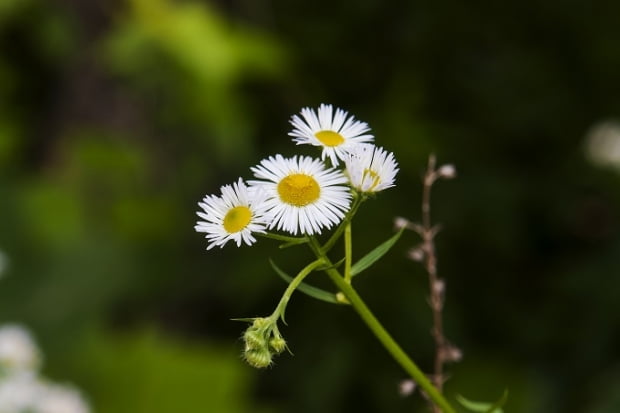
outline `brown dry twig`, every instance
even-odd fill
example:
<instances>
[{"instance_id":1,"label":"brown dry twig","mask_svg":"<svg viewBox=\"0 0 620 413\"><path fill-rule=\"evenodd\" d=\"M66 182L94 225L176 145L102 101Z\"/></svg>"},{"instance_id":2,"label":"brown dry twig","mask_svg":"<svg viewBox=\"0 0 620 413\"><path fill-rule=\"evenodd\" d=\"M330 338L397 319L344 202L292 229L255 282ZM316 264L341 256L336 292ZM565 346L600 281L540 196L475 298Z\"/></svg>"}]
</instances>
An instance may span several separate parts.
<instances>
[{"instance_id":1,"label":"brown dry twig","mask_svg":"<svg viewBox=\"0 0 620 413\"><path fill-rule=\"evenodd\" d=\"M423 189L421 206L422 220L420 224L411 222L403 218L397 218L395 222L397 226L409 229L419 234L422 240L420 244L409 251L408 255L410 259L422 263L428 275L429 285L429 293L428 302L432 312L433 325L431 331L435 344L434 370L431 379L441 393L446 377L444 371L444 363L461 360L461 350L449 343L444 334L442 313L445 302L445 281L437 275L437 260L434 239L441 227L437 225L432 225L431 216L431 193L432 185L439 179L451 179L457 175L453 165L446 165L436 168L436 157L431 154L428 160L427 168L423 178ZM433 412L440 412L439 408L433 405Z\"/></svg>"}]
</instances>

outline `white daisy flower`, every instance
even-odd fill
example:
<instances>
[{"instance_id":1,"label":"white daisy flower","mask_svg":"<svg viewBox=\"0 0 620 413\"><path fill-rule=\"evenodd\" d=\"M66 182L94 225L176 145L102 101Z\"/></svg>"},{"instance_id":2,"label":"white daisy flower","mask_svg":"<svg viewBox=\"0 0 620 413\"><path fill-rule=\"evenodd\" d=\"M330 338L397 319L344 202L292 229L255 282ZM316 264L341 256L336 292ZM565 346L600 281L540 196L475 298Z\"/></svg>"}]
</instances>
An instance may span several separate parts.
<instances>
[{"instance_id":1,"label":"white daisy flower","mask_svg":"<svg viewBox=\"0 0 620 413\"><path fill-rule=\"evenodd\" d=\"M281 155L262 160L259 166L250 168L256 177L266 181L249 181L250 186L263 189L267 194L265 205L270 209L273 219L268 228L277 227L278 230L284 230L295 235L299 232L310 235L320 233L323 227L329 228L343 219L350 205L351 197L350 190L346 185L348 180L341 171L331 168L327 169L320 160L309 157L301 157L285 158Z\"/></svg>"},{"instance_id":2,"label":"white daisy flower","mask_svg":"<svg viewBox=\"0 0 620 413\"><path fill-rule=\"evenodd\" d=\"M309 144L323 147L322 159L329 157L332 165L337 166L339 163L338 159L344 160L348 153L360 144L372 142L375 137L365 133L371 131L367 123L355 120L353 116L349 116L344 110L336 108L335 114L331 105L321 104L317 112L309 108L302 108L301 113L302 118L296 115L291 118L290 123L295 127L289 134L297 144Z\"/></svg>"},{"instance_id":3,"label":"white daisy flower","mask_svg":"<svg viewBox=\"0 0 620 413\"><path fill-rule=\"evenodd\" d=\"M394 157L393 153L385 151L384 149L370 144L361 145L352 152L345 160L346 172L349 178L351 184L357 191L365 193L371 193L378 192L393 186L396 174L399 169Z\"/></svg>"},{"instance_id":4,"label":"white daisy flower","mask_svg":"<svg viewBox=\"0 0 620 413\"><path fill-rule=\"evenodd\" d=\"M206 237L209 241L208 249L218 246L222 247L230 240L235 241L238 247L244 242L248 245L252 245L256 240L251 234L255 232L265 233L265 225L268 221L267 210L264 204L266 194L260 191L251 191L240 177L238 181L232 185L221 186L221 196L207 195L198 205L205 211L196 213L206 221L198 221L195 227L195 231L207 233Z\"/></svg>"}]
</instances>

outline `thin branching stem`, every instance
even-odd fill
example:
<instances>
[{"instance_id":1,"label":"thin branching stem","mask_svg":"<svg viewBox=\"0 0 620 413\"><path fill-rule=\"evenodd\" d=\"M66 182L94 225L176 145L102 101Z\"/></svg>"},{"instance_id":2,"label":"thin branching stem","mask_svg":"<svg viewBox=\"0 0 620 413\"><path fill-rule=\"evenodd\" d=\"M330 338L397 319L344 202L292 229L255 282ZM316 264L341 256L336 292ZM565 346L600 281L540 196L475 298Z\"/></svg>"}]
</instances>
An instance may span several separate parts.
<instances>
[{"instance_id":1,"label":"thin branching stem","mask_svg":"<svg viewBox=\"0 0 620 413\"><path fill-rule=\"evenodd\" d=\"M271 317L275 317L276 321L279 316L284 322L284 313L287 305L293 293L299 285L304 279L308 275L317 268L327 263L321 258L318 259L309 264L301 270L298 274L289 284L276 308L273 313Z\"/></svg>"},{"instance_id":2,"label":"thin branching stem","mask_svg":"<svg viewBox=\"0 0 620 413\"><path fill-rule=\"evenodd\" d=\"M426 171L423 180L423 189L421 205L422 219L422 226L416 229L422 239L422 249L424 253L423 265L428 275L430 295L429 298L429 303L432 313L433 324L431 333L435 343L435 352L433 378L434 385L440 392L443 390L444 376L443 368L448 350L447 342L443 330L443 319L442 312L444 304L444 281L439 278L437 271L437 261L434 240L437 230L432 226L431 213L431 191L433 183L437 180L438 176L436 169L436 157L430 154ZM437 406L433 406L433 412L439 412Z\"/></svg>"}]
</instances>

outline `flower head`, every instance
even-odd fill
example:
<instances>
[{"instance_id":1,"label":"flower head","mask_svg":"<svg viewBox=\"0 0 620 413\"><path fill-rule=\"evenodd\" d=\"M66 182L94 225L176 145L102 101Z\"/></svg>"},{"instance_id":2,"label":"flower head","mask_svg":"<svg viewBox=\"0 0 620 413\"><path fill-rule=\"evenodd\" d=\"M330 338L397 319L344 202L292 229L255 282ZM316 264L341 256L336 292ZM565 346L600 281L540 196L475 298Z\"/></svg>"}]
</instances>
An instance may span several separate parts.
<instances>
[{"instance_id":1,"label":"flower head","mask_svg":"<svg viewBox=\"0 0 620 413\"><path fill-rule=\"evenodd\" d=\"M350 205L351 195L349 189L346 185L347 180L342 172L331 168L327 169L320 160L309 157L302 157L284 158L281 154L263 160L258 166L251 168L255 176L263 180L249 181L250 186L268 193L264 204L270 210L272 218L269 228L277 227L278 230L284 230L295 235L299 232L310 235L321 232L322 227L329 228L342 220Z\"/></svg>"},{"instance_id":2,"label":"flower head","mask_svg":"<svg viewBox=\"0 0 620 413\"><path fill-rule=\"evenodd\" d=\"M375 137L365 133L370 131L367 123L358 121L341 109L336 108L335 113L331 105L321 104L317 112L307 107L301 110L301 118L295 114L289 122L295 127L289 134L297 144L309 144L323 147L322 159L329 157L333 166L339 165L338 159L344 160L347 153L360 144L372 142Z\"/></svg>"},{"instance_id":3,"label":"flower head","mask_svg":"<svg viewBox=\"0 0 620 413\"><path fill-rule=\"evenodd\" d=\"M38 368L40 361L40 353L29 331L20 325L8 324L0 328L0 369L21 370L29 370Z\"/></svg>"},{"instance_id":4,"label":"flower head","mask_svg":"<svg viewBox=\"0 0 620 413\"><path fill-rule=\"evenodd\" d=\"M204 221L198 221L195 227L195 231L207 233L206 237L209 241L208 249L218 246L223 247L228 241L233 240L239 247L243 241L248 245L252 245L256 240L251 234L255 232L264 233L268 218L264 202L266 194L257 190L250 191L241 178L232 185L221 186L221 196L207 195L199 205L205 212L197 212L198 216L204 219Z\"/></svg>"},{"instance_id":5,"label":"flower head","mask_svg":"<svg viewBox=\"0 0 620 413\"><path fill-rule=\"evenodd\" d=\"M393 153L389 153L382 148L369 144L365 144L356 148L345 160L346 172L353 187L360 192L367 193L374 193L388 188L394 186L394 181L398 168Z\"/></svg>"}]
</instances>

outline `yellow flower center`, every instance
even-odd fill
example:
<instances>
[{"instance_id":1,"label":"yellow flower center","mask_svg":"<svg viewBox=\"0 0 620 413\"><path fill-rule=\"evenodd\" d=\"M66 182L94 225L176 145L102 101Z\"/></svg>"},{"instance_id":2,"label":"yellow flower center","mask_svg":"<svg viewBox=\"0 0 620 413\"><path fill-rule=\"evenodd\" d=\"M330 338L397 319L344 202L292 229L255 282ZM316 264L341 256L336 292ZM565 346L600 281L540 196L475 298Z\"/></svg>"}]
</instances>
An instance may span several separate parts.
<instances>
[{"instance_id":1,"label":"yellow flower center","mask_svg":"<svg viewBox=\"0 0 620 413\"><path fill-rule=\"evenodd\" d=\"M315 137L323 144L326 146L333 147L341 145L345 140L339 133L332 131L327 130L323 130L315 133Z\"/></svg>"},{"instance_id":2,"label":"yellow flower center","mask_svg":"<svg viewBox=\"0 0 620 413\"><path fill-rule=\"evenodd\" d=\"M299 207L301 207L312 203L318 199L320 194L320 187L314 178L305 174L298 173L289 175L281 180L278 185L277 190L281 200L286 203Z\"/></svg>"},{"instance_id":3,"label":"yellow flower center","mask_svg":"<svg viewBox=\"0 0 620 413\"><path fill-rule=\"evenodd\" d=\"M223 223L224 229L229 233L233 233L238 232L245 228L249 224L251 220L252 214L251 210L245 206L238 206L229 210L224 218Z\"/></svg>"},{"instance_id":4,"label":"yellow flower center","mask_svg":"<svg viewBox=\"0 0 620 413\"><path fill-rule=\"evenodd\" d=\"M370 169L366 168L365 170L364 168L363 178L364 182L367 178L373 181L371 185L368 189L369 192L374 190L374 189L380 182L380 177L378 173Z\"/></svg>"}]
</instances>

